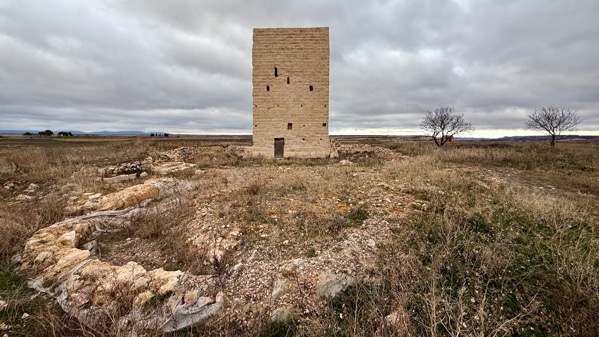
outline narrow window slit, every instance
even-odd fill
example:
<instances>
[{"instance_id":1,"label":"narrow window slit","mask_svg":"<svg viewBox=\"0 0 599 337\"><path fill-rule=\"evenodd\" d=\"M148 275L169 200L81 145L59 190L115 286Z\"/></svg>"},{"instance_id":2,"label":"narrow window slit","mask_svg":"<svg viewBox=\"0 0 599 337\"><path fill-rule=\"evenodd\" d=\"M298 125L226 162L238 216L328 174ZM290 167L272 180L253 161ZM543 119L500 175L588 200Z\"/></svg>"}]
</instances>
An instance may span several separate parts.
<instances>
[{"instance_id":1,"label":"narrow window slit","mask_svg":"<svg viewBox=\"0 0 599 337\"><path fill-rule=\"evenodd\" d=\"M278 77L278 71L277 67L274 67L274 76L277 77Z\"/></svg>"},{"instance_id":2,"label":"narrow window slit","mask_svg":"<svg viewBox=\"0 0 599 337\"><path fill-rule=\"evenodd\" d=\"M266 87L266 91L270 91L270 88L268 84Z\"/></svg>"},{"instance_id":3,"label":"narrow window slit","mask_svg":"<svg viewBox=\"0 0 599 337\"><path fill-rule=\"evenodd\" d=\"M313 87L311 84L309 87L310 92L311 91L313 91Z\"/></svg>"},{"instance_id":4,"label":"narrow window slit","mask_svg":"<svg viewBox=\"0 0 599 337\"><path fill-rule=\"evenodd\" d=\"M292 123L288 123L287 125L287 129L290 130L292 130Z\"/></svg>"},{"instance_id":5,"label":"narrow window slit","mask_svg":"<svg viewBox=\"0 0 599 337\"><path fill-rule=\"evenodd\" d=\"M291 78L287 77L287 82L288 86L290 83L290 79Z\"/></svg>"}]
</instances>

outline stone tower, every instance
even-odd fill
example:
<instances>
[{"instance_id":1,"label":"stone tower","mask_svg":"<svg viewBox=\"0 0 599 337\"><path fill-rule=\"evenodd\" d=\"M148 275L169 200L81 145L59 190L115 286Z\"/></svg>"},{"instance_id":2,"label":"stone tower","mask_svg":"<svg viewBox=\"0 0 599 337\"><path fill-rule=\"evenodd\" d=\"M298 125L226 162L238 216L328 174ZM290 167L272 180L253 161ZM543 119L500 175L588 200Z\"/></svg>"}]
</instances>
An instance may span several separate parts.
<instances>
[{"instance_id":1,"label":"stone tower","mask_svg":"<svg viewBox=\"0 0 599 337\"><path fill-rule=\"evenodd\" d=\"M252 57L253 69L253 143L252 154L268 157L328 157L330 153L330 143L328 134L329 98L329 27L322 28L276 28L254 29Z\"/></svg>"}]
</instances>

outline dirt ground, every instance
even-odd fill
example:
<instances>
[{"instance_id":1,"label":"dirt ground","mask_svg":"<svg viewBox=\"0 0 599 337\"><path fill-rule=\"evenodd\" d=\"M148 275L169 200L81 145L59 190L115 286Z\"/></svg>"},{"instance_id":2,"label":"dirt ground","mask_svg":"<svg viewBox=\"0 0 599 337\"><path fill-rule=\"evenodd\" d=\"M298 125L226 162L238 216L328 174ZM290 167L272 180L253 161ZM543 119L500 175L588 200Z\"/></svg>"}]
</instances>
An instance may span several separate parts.
<instances>
[{"instance_id":1,"label":"dirt ground","mask_svg":"<svg viewBox=\"0 0 599 337\"><path fill-rule=\"evenodd\" d=\"M392 285L393 292L375 298L382 319L362 331L388 331L390 317L403 317L398 335L433 331L431 309L435 295L444 299L439 326L456 319L453 309L463 305L453 282L457 282L471 297L471 308L463 310L458 319L474 318L484 311L490 323L472 325L470 332L516 331L522 327L534 329L541 324L562 332L553 319L525 317L546 317L534 289L546 286L544 296L558 308L551 316L571 319L570 327L593 321L598 279L592 275L597 251L588 248L597 245L597 162L593 144L567 144L564 150L549 149L542 145L462 143L438 150L419 139L352 137L339 138L339 158L318 159L269 159L249 157L249 140L239 137L230 139L78 139L74 141L2 139L0 157L3 255L7 261L20 253L22 243L38 229L87 212L86 205L154 178L169 178L183 186L142 204L142 210L122 224L104 227L94 238L90 257L119 266L135 261L147 270L162 268L197 276L184 279L192 289L202 289L208 297L222 292L228 300L221 317L229 317L247 328L263 317L280 319L281 312L298 318L293 329L307 328L312 335L329 324L340 324L338 317L326 324L319 321L324 312L322 298L332 297L357 284L380 287ZM590 299L573 319L574 306L551 289L563 289L569 281L571 296ZM516 283L522 290L522 297L509 297ZM14 265L6 263L6 276L14 273ZM336 315L348 312L345 306L332 310ZM575 245L564 240L574 235L578 241ZM487 294L496 294L495 302L486 299ZM513 311L506 315L500 311L507 306ZM557 250L567 254L556 260ZM533 263L541 255L545 262ZM563 229L572 228L576 235ZM3 290L4 297L12 292Z\"/></svg>"}]
</instances>

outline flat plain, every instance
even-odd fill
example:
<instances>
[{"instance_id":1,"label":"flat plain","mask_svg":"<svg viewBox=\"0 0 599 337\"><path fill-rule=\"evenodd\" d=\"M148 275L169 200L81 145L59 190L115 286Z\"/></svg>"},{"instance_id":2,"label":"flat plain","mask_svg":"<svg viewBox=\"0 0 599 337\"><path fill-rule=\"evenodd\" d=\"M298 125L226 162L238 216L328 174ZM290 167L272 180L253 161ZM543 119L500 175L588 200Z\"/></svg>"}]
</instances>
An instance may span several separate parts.
<instances>
[{"instance_id":1,"label":"flat plain","mask_svg":"<svg viewBox=\"0 0 599 337\"><path fill-rule=\"evenodd\" d=\"M101 209L98 205L125 190L152 183L170 186L158 196L119 208L136 210L108 230L99 230L75 246L105 266L141 266L145 270L179 271L197 298L223 306L207 320L177 332L165 332L156 326L142 332L149 335L280 336L594 336L599 327L599 142L563 142L553 148L542 142L454 142L438 149L432 142L398 137L338 137L339 157L328 159L269 159L248 157L251 140L246 137L111 137L40 138L0 137L0 332L11 335L129 335L133 330L119 323L134 311L141 292L107 295L99 290L85 298L80 306L67 305L67 314L56 301L62 276L50 277L46 269L27 263L25 243L40 230L69 219L88 216ZM77 311L98 306L112 312L92 325L77 318ZM151 311L166 301L166 295L148 297L140 308ZM26 282L42 276L48 293L39 293L29 288Z\"/></svg>"}]
</instances>

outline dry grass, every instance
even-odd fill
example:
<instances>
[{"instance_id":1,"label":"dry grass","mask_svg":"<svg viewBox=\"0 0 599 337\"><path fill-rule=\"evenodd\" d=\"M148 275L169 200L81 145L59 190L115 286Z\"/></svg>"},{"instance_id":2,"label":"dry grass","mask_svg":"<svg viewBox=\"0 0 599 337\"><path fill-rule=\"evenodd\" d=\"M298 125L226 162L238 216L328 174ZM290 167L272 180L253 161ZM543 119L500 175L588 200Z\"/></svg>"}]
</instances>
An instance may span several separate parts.
<instances>
[{"instance_id":1,"label":"dry grass","mask_svg":"<svg viewBox=\"0 0 599 337\"><path fill-rule=\"evenodd\" d=\"M378 245L377 263L366 278L334 299L315 307L305 306L289 323L271 323L267 312L256 312L252 326L241 324L232 317L220 317L208 325L190 329L182 334L221 336L254 335L273 336L409 336L594 336L599 327L599 194L599 147L595 144L563 144L551 149L547 144L511 143L453 143L440 150L428 143L386 142L385 146L410 157L403 161L386 162L384 158L356 158L359 169L327 171L330 160L246 160L234 152L223 150L215 154L203 146L188 160L203 168L252 168L255 175L247 178L241 193L220 196L211 201L222 206L218 223L239 225L248 244L277 246L284 239L283 234L300 238L307 246L334 242L348 228L359 225L368 217L377 217L389 223L395 239ZM100 167L143 158L156 152L201 144L192 140L128 140L102 143L40 142L0 145L0 183L15 182L20 189L32 182L40 183L43 196L32 202L13 201L15 193L5 190L0 195L0 252L2 256L0 295L10 306L0 313L0 321L10 324L14 333L24 335L104 335L112 331L92 332L65 318L52 302L42 297L30 299L32 292L25 288L23 278L8 261L35 230L64 218L65 195L72 189L110 191L110 187L82 177ZM137 251L148 252L146 267L165 266L226 277L228 260L210 264L189 253L191 246L169 242L186 242L186 227L198 205L181 204L169 212L147 211L132 219L128 230L103 239L104 258L115 258L121 253L116 245L131 237ZM394 193L419 200L407 221L352 198L354 174L368 175L373 172L406 188ZM308 208L290 214L285 200L295 200L295 205L320 203L322 195L335 197L350 208L341 213L330 208L324 213ZM306 175L287 175L285 179L273 179L278 170L320 166L318 182ZM256 230L259 226L276 230L277 235L262 240ZM21 318L23 311L34 317L29 321ZM391 313L401 320L393 323L387 318ZM298 248L297 254L311 254L304 248ZM75 184L66 190L61 186Z\"/></svg>"}]
</instances>

